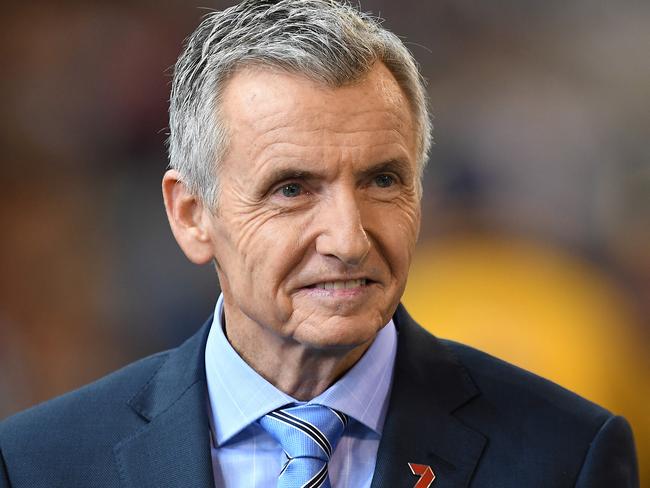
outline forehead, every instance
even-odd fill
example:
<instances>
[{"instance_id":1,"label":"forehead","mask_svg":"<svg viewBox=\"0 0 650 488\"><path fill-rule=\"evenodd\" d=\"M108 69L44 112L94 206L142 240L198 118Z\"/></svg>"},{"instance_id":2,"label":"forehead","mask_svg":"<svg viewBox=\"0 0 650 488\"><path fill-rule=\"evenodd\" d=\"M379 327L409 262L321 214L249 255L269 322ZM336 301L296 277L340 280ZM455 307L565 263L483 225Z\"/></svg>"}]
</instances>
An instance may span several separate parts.
<instances>
[{"instance_id":1,"label":"forehead","mask_svg":"<svg viewBox=\"0 0 650 488\"><path fill-rule=\"evenodd\" d=\"M283 72L268 67L252 67L242 69L232 76L222 94L222 118L230 130L231 139L241 139L242 134L249 138L263 135L267 139L276 132L292 130L298 138L302 136L313 138L326 132L342 135L358 135L363 132L374 133L382 132L389 139L397 135L412 149L415 144L414 120L408 101L392 74L382 63L377 63L373 69L360 79L343 87L330 87L301 75ZM255 142L248 138L247 143Z\"/></svg>"}]
</instances>

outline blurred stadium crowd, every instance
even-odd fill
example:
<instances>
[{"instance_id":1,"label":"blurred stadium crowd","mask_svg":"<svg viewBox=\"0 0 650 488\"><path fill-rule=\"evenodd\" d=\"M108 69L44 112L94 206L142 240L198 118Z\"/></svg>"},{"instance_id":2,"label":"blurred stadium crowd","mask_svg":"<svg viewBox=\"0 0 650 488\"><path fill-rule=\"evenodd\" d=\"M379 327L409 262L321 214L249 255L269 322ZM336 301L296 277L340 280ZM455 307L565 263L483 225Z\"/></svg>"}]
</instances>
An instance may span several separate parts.
<instances>
[{"instance_id":1,"label":"blurred stadium crowd","mask_svg":"<svg viewBox=\"0 0 650 488\"><path fill-rule=\"evenodd\" d=\"M360 7L386 18L385 24L407 41L428 81L436 139L426 174L422 235L404 302L416 318L436 334L464 341L548 377L629 418L635 428L643 481L650 483L650 149L650 3L640 0L623 2L504 0L477 2L466 0L364 0ZM0 418L96 378L140 356L176 345L201 325L213 307L219 285L210 267L196 268L186 262L167 227L158 184L165 168L166 113L171 70L182 43L208 8L222 8L234 2L138 1L68 1L59 2L31 1L4 6L1 23L0 132L2 171L0 202Z\"/></svg>"}]
</instances>

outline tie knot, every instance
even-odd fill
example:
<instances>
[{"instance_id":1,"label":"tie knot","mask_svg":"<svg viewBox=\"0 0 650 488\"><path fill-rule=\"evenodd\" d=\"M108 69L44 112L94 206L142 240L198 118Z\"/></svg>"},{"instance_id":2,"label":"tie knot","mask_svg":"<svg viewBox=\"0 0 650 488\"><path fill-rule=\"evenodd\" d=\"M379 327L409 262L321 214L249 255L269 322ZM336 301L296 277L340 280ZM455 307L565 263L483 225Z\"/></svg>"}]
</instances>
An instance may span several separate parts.
<instances>
[{"instance_id":1,"label":"tie knot","mask_svg":"<svg viewBox=\"0 0 650 488\"><path fill-rule=\"evenodd\" d=\"M289 459L304 457L315 458L327 463L340 439L348 423L348 416L326 406L307 404L297 406L280 408L262 417L259 422L262 427L279 442Z\"/></svg>"}]
</instances>

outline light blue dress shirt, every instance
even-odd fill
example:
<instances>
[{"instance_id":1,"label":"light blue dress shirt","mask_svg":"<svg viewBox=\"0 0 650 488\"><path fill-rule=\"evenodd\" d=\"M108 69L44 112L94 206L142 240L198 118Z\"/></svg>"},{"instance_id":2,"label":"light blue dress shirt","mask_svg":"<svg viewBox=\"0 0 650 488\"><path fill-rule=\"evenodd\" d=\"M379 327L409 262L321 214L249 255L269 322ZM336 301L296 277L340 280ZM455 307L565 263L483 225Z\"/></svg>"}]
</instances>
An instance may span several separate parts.
<instances>
[{"instance_id":1,"label":"light blue dress shirt","mask_svg":"<svg viewBox=\"0 0 650 488\"><path fill-rule=\"evenodd\" d=\"M223 294L217 302L212 326L207 341L205 356L206 374L213 429L212 462L216 488L275 488L281 467L282 451L280 445L255 422L268 412L290 403L302 403L279 390L252 369L237 353L228 342L223 332ZM329 464L329 475L333 488L370 488L377 452L387 409L397 345L395 326L391 320L379 333L373 343L358 362L339 380L310 402L328 406L349 415L352 420L333 454Z\"/></svg>"}]
</instances>

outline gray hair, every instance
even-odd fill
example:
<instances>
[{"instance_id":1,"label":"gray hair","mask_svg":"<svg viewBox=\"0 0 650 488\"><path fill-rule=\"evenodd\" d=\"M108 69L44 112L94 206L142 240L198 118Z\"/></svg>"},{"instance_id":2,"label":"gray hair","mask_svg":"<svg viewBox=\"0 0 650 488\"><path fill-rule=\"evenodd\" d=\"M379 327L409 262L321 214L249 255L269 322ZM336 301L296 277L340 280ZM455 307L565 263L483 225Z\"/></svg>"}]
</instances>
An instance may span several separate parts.
<instances>
[{"instance_id":1,"label":"gray hair","mask_svg":"<svg viewBox=\"0 0 650 488\"><path fill-rule=\"evenodd\" d=\"M220 114L221 97L229 79L237 70L247 66L266 66L302 75L331 87L339 87L361 79L379 60L390 70L410 103L417 131L419 186L431 143L431 126L424 83L413 57L398 37L381 26L379 20L345 3L329 0L245 0L229 9L209 13L186 41L186 45L175 66L170 101L169 165L180 173L181 178L191 191L211 207L217 207L219 195L219 168L228 148L227 122Z\"/></svg>"}]
</instances>

